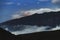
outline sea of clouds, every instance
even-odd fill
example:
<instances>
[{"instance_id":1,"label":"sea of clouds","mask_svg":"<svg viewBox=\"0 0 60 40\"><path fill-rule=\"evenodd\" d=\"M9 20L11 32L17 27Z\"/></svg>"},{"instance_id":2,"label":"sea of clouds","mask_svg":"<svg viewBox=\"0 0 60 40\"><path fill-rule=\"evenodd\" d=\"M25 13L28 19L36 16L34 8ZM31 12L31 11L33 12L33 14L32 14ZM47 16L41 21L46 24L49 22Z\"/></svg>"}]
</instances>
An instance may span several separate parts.
<instances>
[{"instance_id":1,"label":"sea of clouds","mask_svg":"<svg viewBox=\"0 0 60 40\"><path fill-rule=\"evenodd\" d=\"M23 30L12 31L8 29L10 28L5 27L7 28L4 29L10 32L15 35L27 34L39 32L47 31L51 31L60 30L60 26L56 26L55 28L47 29L51 27L49 26L35 26L37 25L33 26L29 25L25 25Z\"/></svg>"}]
</instances>

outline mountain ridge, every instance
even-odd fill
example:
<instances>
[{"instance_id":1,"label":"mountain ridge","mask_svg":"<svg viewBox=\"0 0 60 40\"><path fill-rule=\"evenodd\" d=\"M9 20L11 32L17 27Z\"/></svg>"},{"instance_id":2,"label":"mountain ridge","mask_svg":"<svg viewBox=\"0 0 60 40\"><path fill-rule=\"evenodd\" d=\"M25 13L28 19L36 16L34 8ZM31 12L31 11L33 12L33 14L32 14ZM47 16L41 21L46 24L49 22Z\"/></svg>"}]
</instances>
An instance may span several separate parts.
<instances>
[{"instance_id":1,"label":"mountain ridge","mask_svg":"<svg viewBox=\"0 0 60 40\"><path fill-rule=\"evenodd\" d=\"M19 25L17 24L22 25L20 24L25 25L32 25L45 26L53 26L60 25L60 20L59 22L60 18L59 19L60 15L60 11L58 12L47 12L42 14L38 14L36 13L33 15L24 17L17 19L10 20L2 23L0 25L4 25L2 24L7 25ZM57 22L56 23L56 21L57 21Z\"/></svg>"}]
</instances>

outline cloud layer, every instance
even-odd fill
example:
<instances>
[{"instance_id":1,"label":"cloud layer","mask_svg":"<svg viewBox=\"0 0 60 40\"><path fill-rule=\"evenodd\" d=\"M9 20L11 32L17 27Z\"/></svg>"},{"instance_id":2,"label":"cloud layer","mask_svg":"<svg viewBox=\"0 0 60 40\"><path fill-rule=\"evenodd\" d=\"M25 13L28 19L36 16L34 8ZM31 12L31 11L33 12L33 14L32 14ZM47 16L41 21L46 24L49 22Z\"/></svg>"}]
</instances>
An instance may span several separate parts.
<instances>
[{"instance_id":1,"label":"cloud layer","mask_svg":"<svg viewBox=\"0 0 60 40\"><path fill-rule=\"evenodd\" d=\"M60 8L60 0L52 0L52 3L56 6Z\"/></svg>"},{"instance_id":2,"label":"cloud layer","mask_svg":"<svg viewBox=\"0 0 60 40\"><path fill-rule=\"evenodd\" d=\"M12 31L8 30L7 31L11 32L12 34L19 35L19 34L21 35L21 34L29 34L29 33L35 33L35 32L43 32L43 31L55 31L55 30L60 30L60 26L57 26L55 28L51 28L51 29L46 29L49 28L49 26L40 26L39 28L38 26L30 26L30 25L26 25L24 26L25 28L23 30L14 31L12 32ZM8 29L8 28L7 28ZM6 30L6 29L5 30Z\"/></svg>"},{"instance_id":3,"label":"cloud layer","mask_svg":"<svg viewBox=\"0 0 60 40\"><path fill-rule=\"evenodd\" d=\"M31 26L27 25L23 27L26 27L21 31L22 30L12 32L10 33L17 35L21 34L25 34L37 32L47 31L49 31L45 29L49 27L49 26L44 27L46 26L37 27L39 26Z\"/></svg>"},{"instance_id":4,"label":"cloud layer","mask_svg":"<svg viewBox=\"0 0 60 40\"><path fill-rule=\"evenodd\" d=\"M19 14L14 14L13 16L12 14L12 19L17 19L23 17Z\"/></svg>"},{"instance_id":5,"label":"cloud layer","mask_svg":"<svg viewBox=\"0 0 60 40\"><path fill-rule=\"evenodd\" d=\"M17 13L12 15L12 19L20 18L25 16L29 16L35 14L36 13L41 14L45 12L51 12L51 11L55 12L60 11L60 9L58 8L54 9L48 8L42 8L38 9L33 9L25 11L21 11ZM19 13L19 14L18 15L18 13Z\"/></svg>"},{"instance_id":6,"label":"cloud layer","mask_svg":"<svg viewBox=\"0 0 60 40\"><path fill-rule=\"evenodd\" d=\"M54 4L59 3L60 3L60 0L52 0L52 3L56 3Z\"/></svg>"}]
</instances>

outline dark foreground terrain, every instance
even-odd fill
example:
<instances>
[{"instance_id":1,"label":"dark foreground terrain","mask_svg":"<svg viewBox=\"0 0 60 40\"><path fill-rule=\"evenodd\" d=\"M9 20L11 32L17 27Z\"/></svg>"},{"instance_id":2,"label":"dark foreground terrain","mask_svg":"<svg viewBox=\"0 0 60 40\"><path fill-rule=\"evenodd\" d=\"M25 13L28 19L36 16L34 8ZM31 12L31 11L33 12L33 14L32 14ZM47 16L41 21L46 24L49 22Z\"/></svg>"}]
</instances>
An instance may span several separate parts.
<instances>
[{"instance_id":1,"label":"dark foreground terrain","mask_svg":"<svg viewBox=\"0 0 60 40\"><path fill-rule=\"evenodd\" d=\"M4 30L0 28L0 40L60 40L60 30L47 32L41 32L29 34L21 35L14 35L10 33L9 32Z\"/></svg>"}]
</instances>

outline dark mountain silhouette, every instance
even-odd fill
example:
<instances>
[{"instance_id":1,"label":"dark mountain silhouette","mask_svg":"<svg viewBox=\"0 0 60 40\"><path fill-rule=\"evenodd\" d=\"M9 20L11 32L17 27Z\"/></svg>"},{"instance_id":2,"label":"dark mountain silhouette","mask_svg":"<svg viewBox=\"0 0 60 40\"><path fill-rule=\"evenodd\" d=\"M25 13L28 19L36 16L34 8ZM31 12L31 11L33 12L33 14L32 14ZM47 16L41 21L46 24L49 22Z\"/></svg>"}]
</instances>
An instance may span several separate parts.
<instances>
[{"instance_id":1,"label":"dark mountain silhouette","mask_svg":"<svg viewBox=\"0 0 60 40\"><path fill-rule=\"evenodd\" d=\"M50 26L52 28L58 25L60 25L60 11L56 12L46 12L42 14L38 14L36 13L30 16L23 17L18 19L9 20L0 24L0 26L5 25L11 26L18 25L31 25L44 26Z\"/></svg>"},{"instance_id":2,"label":"dark mountain silhouette","mask_svg":"<svg viewBox=\"0 0 60 40\"><path fill-rule=\"evenodd\" d=\"M43 32L34 33L22 35L14 35L10 33L9 32L4 30L0 28L0 40L60 40L60 30L55 31Z\"/></svg>"},{"instance_id":3,"label":"dark mountain silhouette","mask_svg":"<svg viewBox=\"0 0 60 40\"><path fill-rule=\"evenodd\" d=\"M15 35L14 35L7 31L2 29L1 27L0 29L0 40L13 40L11 39L15 40Z\"/></svg>"},{"instance_id":4,"label":"dark mountain silhouette","mask_svg":"<svg viewBox=\"0 0 60 40\"><path fill-rule=\"evenodd\" d=\"M60 40L60 30L55 31L45 32L32 33L32 34L20 35L16 36L17 38L17 40Z\"/></svg>"}]
</instances>

